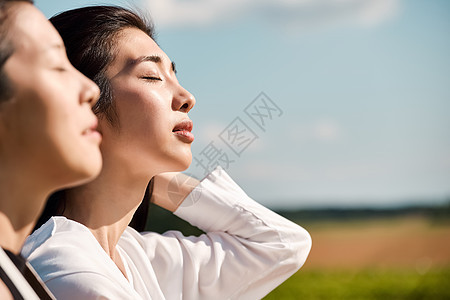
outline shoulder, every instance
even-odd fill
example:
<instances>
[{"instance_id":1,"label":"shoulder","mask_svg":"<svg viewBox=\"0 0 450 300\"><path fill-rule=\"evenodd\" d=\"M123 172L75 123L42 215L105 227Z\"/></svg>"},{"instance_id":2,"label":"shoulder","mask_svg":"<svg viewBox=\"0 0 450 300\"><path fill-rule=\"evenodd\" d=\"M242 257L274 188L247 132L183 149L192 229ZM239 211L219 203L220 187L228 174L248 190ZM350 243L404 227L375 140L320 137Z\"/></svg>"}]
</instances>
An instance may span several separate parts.
<instances>
[{"instance_id":1,"label":"shoulder","mask_svg":"<svg viewBox=\"0 0 450 300\"><path fill-rule=\"evenodd\" d=\"M89 230L83 225L67 219L63 217L52 217L49 221L27 238L26 242L22 250L22 255L28 260L44 281L60 276L77 272L98 272L98 268L102 261L99 257L98 243Z\"/></svg>"},{"instance_id":2,"label":"shoulder","mask_svg":"<svg viewBox=\"0 0 450 300\"><path fill-rule=\"evenodd\" d=\"M136 299L136 297L130 297L133 293L128 284L99 244L88 228L81 224L63 217L54 217L45 224L28 238L22 252L28 259L34 269L57 298L72 299Z\"/></svg>"},{"instance_id":3,"label":"shoulder","mask_svg":"<svg viewBox=\"0 0 450 300\"><path fill-rule=\"evenodd\" d=\"M92 236L88 228L81 224L63 217L52 217L43 225L31 235L27 239L22 249L21 253L25 258L29 258L36 250L42 247L53 246L51 247L60 246L64 248L75 246L79 244L85 244L91 235Z\"/></svg>"}]
</instances>

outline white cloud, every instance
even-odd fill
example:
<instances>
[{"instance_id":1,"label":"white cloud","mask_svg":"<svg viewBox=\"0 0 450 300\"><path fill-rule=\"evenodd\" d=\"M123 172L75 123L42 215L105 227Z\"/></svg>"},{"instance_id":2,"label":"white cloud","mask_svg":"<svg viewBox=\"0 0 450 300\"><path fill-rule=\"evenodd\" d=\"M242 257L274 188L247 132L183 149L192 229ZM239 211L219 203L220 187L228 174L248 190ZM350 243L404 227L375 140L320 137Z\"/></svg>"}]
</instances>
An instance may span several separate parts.
<instances>
[{"instance_id":1,"label":"white cloud","mask_svg":"<svg viewBox=\"0 0 450 300\"><path fill-rule=\"evenodd\" d=\"M307 30L313 28L334 26L342 24L350 24L362 26L375 25L384 21L395 15L398 10L400 0L268 0L188 0L141 0L149 10L158 28L179 28L212 26L228 22L244 20L250 18L278 25L288 30Z\"/></svg>"},{"instance_id":2,"label":"white cloud","mask_svg":"<svg viewBox=\"0 0 450 300\"><path fill-rule=\"evenodd\" d=\"M313 137L321 141L332 141L337 140L341 137L342 129L341 131L341 126L336 122L332 120L328 120L324 119L325 120L319 120L317 123L313 125L312 129L312 133Z\"/></svg>"},{"instance_id":3,"label":"white cloud","mask_svg":"<svg viewBox=\"0 0 450 300\"><path fill-rule=\"evenodd\" d=\"M296 162L291 160L286 161L282 161L278 159L270 159L262 161L258 160L248 160L248 159L240 162L235 165L232 165L230 172L234 172L238 176L244 180L248 177L247 181L260 182L263 184L273 181L273 177L276 175L277 181L286 181L290 183L293 182L310 180L313 175L311 171L305 168L300 168Z\"/></svg>"},{"instance_id":4,"label":"white cloud","mask_svg":"<svg viewBox=\"0 0 450 300\"><path fill-rule=\"evenodd\" d=\"M332 142L340 140L344 136L344 132L343 128L340 123L335 120L328 118L323 118L315 120L314 122L304 124L299 124L291 126L292 132L296 132L293 136L290 132L287 138L302 143L311 141L328 142Z\"/></svg>"},{"instance_id":5,"label":"white cloud","mask_svg":"<svg viewBox=\"0 0 450 300\"><path fill-rule=\"evenodd\" d=\"M227 124L214 121L208 121L202 123L206 125L194 127L194 132L199 139L203 141L203 143L207 144L212 141L217 140L219 135L226 127ZM195 126L195 122L194 125Z\"/></svg>"}]
</instances>

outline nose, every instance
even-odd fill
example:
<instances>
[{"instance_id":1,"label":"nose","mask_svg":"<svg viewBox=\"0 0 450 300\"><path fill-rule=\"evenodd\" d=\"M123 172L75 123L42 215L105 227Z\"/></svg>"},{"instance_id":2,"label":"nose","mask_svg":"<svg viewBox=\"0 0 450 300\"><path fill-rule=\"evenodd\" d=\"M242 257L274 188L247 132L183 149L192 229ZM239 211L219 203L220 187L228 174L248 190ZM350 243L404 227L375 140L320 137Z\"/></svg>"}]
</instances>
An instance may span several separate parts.
<instances>
[{"instance_id":1,"label":"nose","mask_svg":"<svg viewBox=\"0 0 450 300\"><path fill-rule=\"evenodd\" d=\"M195 97L189 92L180 85L179 89L175 95L174 94L174 98L172 102L172 109L175 111L179 111L187 113L192 109L195 104Z\"/></svg>"},{"instance_id":2,"label":"nose","mask_svg":"<svg viewBox=\"0 0 450 300\"><path fill-rule=\"evenodd\" d=\"M98 86L91 80L83 75L82 74L83 78L82 93L81 92L80 102L83 103L87 102L92 107L96 104L98 100L100 95L100 91Z\"/></svg>"}]
</instances>

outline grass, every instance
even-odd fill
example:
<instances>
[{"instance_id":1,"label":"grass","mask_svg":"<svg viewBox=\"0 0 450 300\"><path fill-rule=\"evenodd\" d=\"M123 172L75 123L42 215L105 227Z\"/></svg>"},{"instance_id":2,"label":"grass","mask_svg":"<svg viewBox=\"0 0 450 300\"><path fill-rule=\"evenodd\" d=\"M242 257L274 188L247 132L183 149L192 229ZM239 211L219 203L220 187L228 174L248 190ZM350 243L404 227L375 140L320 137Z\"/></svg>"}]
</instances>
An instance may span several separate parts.
<instances>
[{"instance_id":1,"label":"grass","mask_svg":"<svg viewBox=\"0 0 450 300\"><path fill-rule=\"evenodd\" d=\"M430 269L425 274L420 274L415 270L385 270L376 268L355 271L349 270L340 271L332 270L301 270L295 274L280 286L264 298L265 300L274 299L387 299L450 299L450 268L439 269L439 268Z\"/></svg>"},{"instance_id":2,"label":"grass","mask_svg":"<svg viewBox=\"0 0 450 300\"><path fill-rule=\"evenodd\" d=\"M322 221L306 225L313 238L313 248L304 267L263 299L332 299L362 299L366 300L377 299L387 300L396 299L429 299L433 300L450 299L450 227L448 221L442 222L434 218L413 215L397 217L370 219L366 220L360 219Z\"/></svg>"},{"instance_id":3,"label":"grass","mask_svg":"<svg viewBox=\"0 0 450 300\"><path fill-rule=\"evenodd\" d=\"M313 247L304 267L263 299L279 299L283 300L296 299L343 299L347 300L360 299L368 300L375 299L389 300L402 299L450 300L450 219L447 207L442 216L414 214L396 216L366 217L356 215L350 218L321 218L307 222L298 221L310 232L313 239ZM180 230L186 235L198 235L200 231L160 208L155 207L150 210L148 229L157 232L163 232L170 229Z\"/></svg>"}]
</instances>

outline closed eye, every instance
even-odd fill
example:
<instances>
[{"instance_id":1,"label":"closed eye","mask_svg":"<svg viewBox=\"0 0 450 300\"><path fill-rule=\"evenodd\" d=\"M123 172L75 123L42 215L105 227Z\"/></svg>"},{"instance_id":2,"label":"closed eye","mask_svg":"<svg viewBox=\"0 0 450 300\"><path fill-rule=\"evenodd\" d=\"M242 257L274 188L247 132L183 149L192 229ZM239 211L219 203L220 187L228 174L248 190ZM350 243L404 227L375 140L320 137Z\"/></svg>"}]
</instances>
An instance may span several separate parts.
<instances>
[{"instance_id":1,"label":"closed eye","mask_svg":"<svg viewBox=\"0 0 450 300\"><path fill-rule=\"evenodd\" d=\"M63 67L57 67L53 68L54 70L59 72L63 72L67 71L67 69Z\"/></svg>"},{"instance_id":2,"label":"closed eye","mask_svg":"<svg viewBox=\"0 0 450 300\"><path fill-rule=\"evenodd\" d=\"M150 76L142 76L144 77L140 77L143 79L153 81L162 81L162 79L158 77Z\"/></svg>"}]
</instances>

